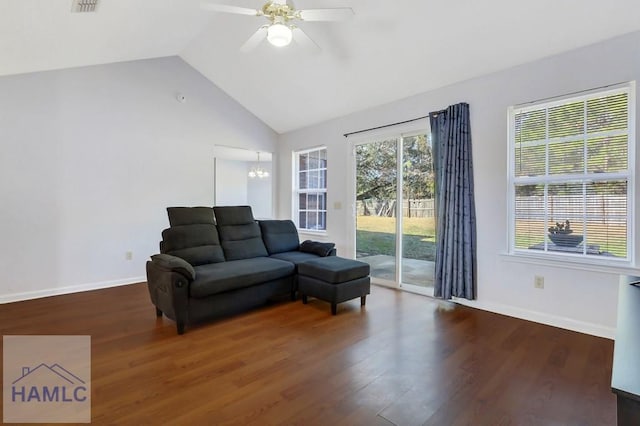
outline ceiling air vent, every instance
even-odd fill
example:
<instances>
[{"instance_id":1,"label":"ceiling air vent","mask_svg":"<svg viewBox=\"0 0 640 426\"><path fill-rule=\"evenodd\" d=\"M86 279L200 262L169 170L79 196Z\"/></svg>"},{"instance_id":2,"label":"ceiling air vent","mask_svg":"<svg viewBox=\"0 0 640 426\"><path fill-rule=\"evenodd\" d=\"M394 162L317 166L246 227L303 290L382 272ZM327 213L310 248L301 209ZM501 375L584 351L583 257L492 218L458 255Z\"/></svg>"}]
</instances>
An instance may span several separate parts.
<instances>
[{"instance_id":1,"label":"ceiling air vent","mask_svg":"<svg viewBox=\"0 0 640 426\"><path fill-rule=\"evenodd\" d=\"M72 12L78 13L91 12L95 12L96 10L98 0L72 0Z\"/></svg>"}]
</instances>

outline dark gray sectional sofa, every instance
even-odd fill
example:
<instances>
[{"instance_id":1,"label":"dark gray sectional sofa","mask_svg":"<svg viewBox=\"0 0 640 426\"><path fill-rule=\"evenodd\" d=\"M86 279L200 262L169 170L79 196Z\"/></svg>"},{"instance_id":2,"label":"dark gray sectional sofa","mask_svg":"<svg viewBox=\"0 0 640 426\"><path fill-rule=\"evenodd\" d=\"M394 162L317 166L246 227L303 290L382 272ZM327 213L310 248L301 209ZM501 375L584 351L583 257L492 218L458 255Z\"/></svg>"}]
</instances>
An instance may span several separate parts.
<instances>
[{"instance_id":1,"label":"dark gray sectional sofa","mask_svg":"<svg viewBox=\"0 0 640 426\"><path fill-rule=\"evenodd\" d=\"M213 318L228 315L260 305L277 296L288 295L294 300L297 288L297 266L303 262L324 256L337 254L332 244L320 243L301 245L295 225L290 220L273 220L255 221L250 206L235 206L231 207L168 207L170 228L163 230L159 254L153 256L146 266L148 289L158 316L165 315L176 322L178 334L182 334L186 325Z\"/></svg>"}]
</instances>

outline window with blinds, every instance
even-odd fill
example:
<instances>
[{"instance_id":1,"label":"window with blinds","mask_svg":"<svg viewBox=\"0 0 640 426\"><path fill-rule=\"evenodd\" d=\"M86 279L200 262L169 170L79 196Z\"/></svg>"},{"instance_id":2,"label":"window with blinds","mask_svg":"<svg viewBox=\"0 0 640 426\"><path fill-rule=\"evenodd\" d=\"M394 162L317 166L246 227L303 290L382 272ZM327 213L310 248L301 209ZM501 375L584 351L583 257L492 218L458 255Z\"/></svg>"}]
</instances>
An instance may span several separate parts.
<instances>
[{"instance_id":1,"label":"window with blinds","mask_svg":"<svg viewBox=\"0 0 640 426\"><path fill-rule=\"evenodd\" d=\"M512 221L511 243L513 251L584 257L627 261L631 258L630 215L633 195L631 189L633 166L630 162L632 152L630 130L633 129L630 98L633 92L629 86L523 107L510 108L510 161L511 215Z\"/></svg>"}]
</instances>

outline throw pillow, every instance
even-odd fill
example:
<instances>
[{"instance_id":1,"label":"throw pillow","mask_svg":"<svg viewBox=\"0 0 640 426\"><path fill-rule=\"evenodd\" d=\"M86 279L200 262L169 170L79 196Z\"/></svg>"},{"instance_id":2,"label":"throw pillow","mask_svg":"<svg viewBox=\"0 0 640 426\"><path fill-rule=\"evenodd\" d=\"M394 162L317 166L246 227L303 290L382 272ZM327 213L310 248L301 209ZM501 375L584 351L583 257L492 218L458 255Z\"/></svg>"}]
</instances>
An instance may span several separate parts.
<instances>
[{"instance_id":1,"label":"throw pillow","mask_svg":"<svg viewBox=\"0 0 640 426\"><path fill-rule=\"evenodd\" d=\"M333 243L324 243L310 240L306 240L300 244L299 250L302 252L312 253L322 257L327 257L336 245Z\"/></svg>"}]
</instances>

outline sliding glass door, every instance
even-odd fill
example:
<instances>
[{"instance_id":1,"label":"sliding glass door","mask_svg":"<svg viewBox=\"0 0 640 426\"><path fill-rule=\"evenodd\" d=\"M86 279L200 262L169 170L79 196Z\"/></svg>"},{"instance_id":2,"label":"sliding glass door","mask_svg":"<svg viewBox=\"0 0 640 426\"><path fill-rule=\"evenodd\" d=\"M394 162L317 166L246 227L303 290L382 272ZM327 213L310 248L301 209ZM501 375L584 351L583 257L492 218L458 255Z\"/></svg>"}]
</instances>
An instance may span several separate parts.
<instances>
[{"instance_id":1,"label":"sliding glass door","mask_svg":"<svg viewBox=\"0 0 640 426\"><path fill-rule=\"evenodd\" d=\"M402 223L402 265L401 284L429 288L432 293L435 262L435 217L434 200L435 202L433 163L429 141L426 134L422 134L402 138L402 201L403 211L401 215Z\"/></svg>"},{"instance_id":2,"label":"sliding glass door","mask_svg":"<svg viewBox=\"0 0 640 426\"><path fill-rule=\"evenodd\" d=\"M390 139L381 141L356 145L355 149L356 165L356 257L369 263L371 267L371 277L389 285L397 282L397 189L398 178L397 167L397 155L398 139Z\"/></svg>"},{"instance_id":3,"label":"sliding glass door","mask_svg":"<svg viewBox=\"0 0 640 426\"><path fill-rule=\"evenodd\" d=\"M433 166L430 143L426 133L419 133L354 144L356 191L356 258L371 264L372 282L432 295L435 254L435 232Z\"/></svg>"}]
</instances>

